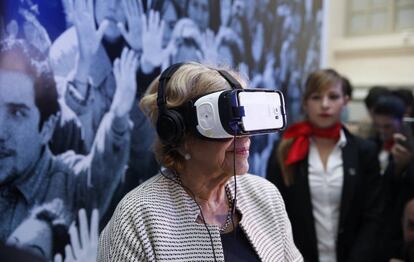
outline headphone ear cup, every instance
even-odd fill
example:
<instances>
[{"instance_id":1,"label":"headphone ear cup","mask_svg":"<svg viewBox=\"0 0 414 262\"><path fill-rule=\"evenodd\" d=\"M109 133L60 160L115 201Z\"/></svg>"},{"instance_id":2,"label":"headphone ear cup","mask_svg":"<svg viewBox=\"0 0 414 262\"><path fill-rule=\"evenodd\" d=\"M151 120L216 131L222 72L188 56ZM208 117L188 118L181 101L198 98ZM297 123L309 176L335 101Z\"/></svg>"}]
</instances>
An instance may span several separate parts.
<instances>
[{"instance_id":1,"label":"headphone ear cup","mask_svg":"<svg viewBox=\"0 0 414 262\"><path fill-rule=\"evenodd\" d=\"M167 110L160 114L158 118L156 127L158 135L163 142L172 145L176 145L180 143L184 136L186 127L185 128L185 123L183 118L180 113L174 110Z\"/></svg>"}]
</instances>

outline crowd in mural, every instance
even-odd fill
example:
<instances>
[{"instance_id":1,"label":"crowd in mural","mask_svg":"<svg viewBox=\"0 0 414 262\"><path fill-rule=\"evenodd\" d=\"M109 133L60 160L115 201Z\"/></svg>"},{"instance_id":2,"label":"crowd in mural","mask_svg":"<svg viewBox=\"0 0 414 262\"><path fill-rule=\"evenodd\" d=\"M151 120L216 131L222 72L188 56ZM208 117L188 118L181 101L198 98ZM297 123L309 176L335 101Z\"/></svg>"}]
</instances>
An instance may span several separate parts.
<instances>
[{"instance_id":1,"label":"crowd in mural","mask_svg":"<svg viewBox=\"0 0 414 262\"><path fill-rule=\"evenodd\" d=\"M4 179L2 203L2 239L29 246L33 243L43 243L36 248L44 256L51 258L57 253L64 254L64 244L57 244L56 239L69 239L67 232L79 209L84 207L88 214L95 208L103 225L109 219L116 205L124 194L158 172L158 166L151 149L155 133L149 122L138 107L140 98L149 84L163 69L176 62L197 61L213 65L220 64L239 69L251 82L252 87L289 90L301 87L301 73L316 68L319 48L320 5L311 2L241 1L146 1L124 0L120 1L86 0L41 1L23 0L3 3L2 30L2 53L20 53L21 60L30 65L48 82L55 82L56 86L50 85L47 108L37 108L47 112L39 126L28 127L15 122L16 128L12 128L12 122L2 122L2 126L8 126L10 137L1 148L5 153L14 151L8 172L2 164L2 175ZM260 137L252 146L252 167L264 176L264 169L260 161L269 158L272 143L276 135ZM299 33L307 26L314 32L305 46L299 44L305 36ZM300 94L300 90L291 90L292 99ZM135 65L131 63L132 56L139 62ZM28 90L14 90L19 95ZM19 180L19 186L15 186L14 180ZM6 54L3 63L9 61ZM12 76L19 82L19 76ZM35 145L32 138L40 144Z\"/></svg>"},{"instance_id":2,"label":"crowd in mural","mask_svg":"<svg viewBox=\"0 0 414 262\"><path fill-rule=\"evenodd\" d=\"M414 102L406 102L407 93L382 91L371 95L372 116L375 125L368 135L374 143L355 137L340 121L352 91L345 78L333 70L319 70L322 11L322 1L246 0L67 0L58 1L11 0L2 2L0 68L0 241L22 247L50 261L96 261L99 233L111 217L117 205L125 194L158 173L160 168L153 151L156 132L151 122L138 105L151 82L165 69L178 62L194 61L213 66L217 65L237 70L249 83L249 87L279 90L284 92L289 125L301 119L303 108L308 120L292 126L299 132L288 129L281 140L276 133L251 138L249 172L267 178L277 186L286 204L286 210L292 225L295 244L306 261L361 261L379 261L413 252L413 247L402 243L412 241L413 214L414 170L411 151L396 141L407 141L407 134L401 137L404 116L413 115L408 109ZM326 98L334 103L333 124L319 126L316 104ZM285 162L298 137L308 141L302 158ZM332 144L319 141L319 128L333 128L325 138L334 139ZM332 180L326 181L318 173L333 173ZM397 125L390 131L385 123L384 118ZM400 226L404 214L406 231ZM378 245L371 244L379 238ZM319 83L328 83L326 88Z\"/></svg>"}]
</instances>

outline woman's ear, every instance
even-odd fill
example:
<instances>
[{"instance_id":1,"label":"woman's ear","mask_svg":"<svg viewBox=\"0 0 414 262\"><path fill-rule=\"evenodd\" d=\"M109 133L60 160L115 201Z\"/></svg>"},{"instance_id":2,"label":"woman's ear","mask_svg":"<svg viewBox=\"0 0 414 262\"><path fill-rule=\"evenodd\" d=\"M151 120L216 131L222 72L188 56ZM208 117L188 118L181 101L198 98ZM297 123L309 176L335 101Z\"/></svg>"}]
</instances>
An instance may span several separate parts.
<instances>
[{"instance_id":1,"label":"woman's ear","mask_svg":"<svg viewBox=\"0 0 414 262\"><path fill-rule=\"evenodd\" d=\"M344 95L344 105L347 105L350 100L351 100L349 96L348 95Z\"/></svg>"},{"instance_id":2,"label":"woman's ear","mask_svg":"<svg viewBox=\"0 0 414 262\"><path fill-rule=\"evenodd\" d=\"M177 152L182 156L184 156L186 152L183 148L182 146L177 148Z\"/></svg>"},{"instance_id":3,"label":"woman's ear","mask_svg":"<svg viewBox=\"0 0 414 262\"><path fill-rule=\"evenodd\" d=\"M186 160L190 160L191 159L191 155L188 149L189 148L188 145L189 143L186 139L181 146L177 148L178 153Z\"/></svg>"},{"instance_id":4,"label":"woman's ear","mask_svg":"<svg viewBox=\"0 0 414 262\"><path fill-rule=\"evenodd\" d=\"M308 115L307 114L307 106L305 101L302 101L301 106L301 110L304 116Z\"/></svg>"}]
</instances>

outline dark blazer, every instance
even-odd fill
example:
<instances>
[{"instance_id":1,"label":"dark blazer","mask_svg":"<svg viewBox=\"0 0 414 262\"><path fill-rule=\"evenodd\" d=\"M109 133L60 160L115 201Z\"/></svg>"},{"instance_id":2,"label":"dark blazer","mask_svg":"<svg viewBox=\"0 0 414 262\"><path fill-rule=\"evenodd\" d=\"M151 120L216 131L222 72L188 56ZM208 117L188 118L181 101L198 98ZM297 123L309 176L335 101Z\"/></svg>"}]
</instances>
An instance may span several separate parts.
<instances>
[{"instance_id":1,"label":"dark blazer","mask_svg":"<svg viewBox=\"0 0 414 262\"><path fill-rule=\"evenodd\" d=\"M344 170L344 178L340 208L338 232L336 247L338 262L347 261L374 261L376 250L376 241L380 224L381 214L383 207L383 199L381 195L381 178L379 174L379 165L375 145L369 141L356 137L344 129L347 141L342 151ZM295 243L306 261L318 261L317 243L308 177L308 162L307 158L294 166L294 184L288 187L285 186L276 158L277 145L275 145L272 154L268 163L267 178L277 186L285 201L286 209L292 225L293 234Z\"/></svg>"},{"instance_id":2,"label":"dark blazer","mask_svg":"<svg viewBox=\"0 0 414 262\"><path fill-rule=\"evenodd\" d=\"M388 165L383 176L384 184L385 210L384 208L383 222L380 240L381 240L377 262L387 262L392 258L404 259L404 244L402 224L402 219L405 206L414 196L414 163L409 164L402 174L396 176L394 173L395 164L392 156L390 156L389 164Z\"/></svg>"}]
</instances>

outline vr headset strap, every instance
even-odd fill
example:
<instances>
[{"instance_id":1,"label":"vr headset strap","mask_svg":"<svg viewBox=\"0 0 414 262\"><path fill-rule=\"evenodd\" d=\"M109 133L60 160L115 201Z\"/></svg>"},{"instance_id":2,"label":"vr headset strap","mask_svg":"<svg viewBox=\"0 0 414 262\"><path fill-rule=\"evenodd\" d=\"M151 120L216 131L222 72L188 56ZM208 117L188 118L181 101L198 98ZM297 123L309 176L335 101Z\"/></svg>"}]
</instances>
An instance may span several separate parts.
<instances>
[{"instance_id":1,"label":"vr headset strap","mask_svg":"<svg viewBox=\"0 0 414 262\"><path fill-rule=\"evenodd\" d=\"M218 71L222 77L223 76L230 85L232 89L242 89L242 88L239 82L232 76L227 71L223 70L218 70Z\"/></svg>"}]
</instances>

